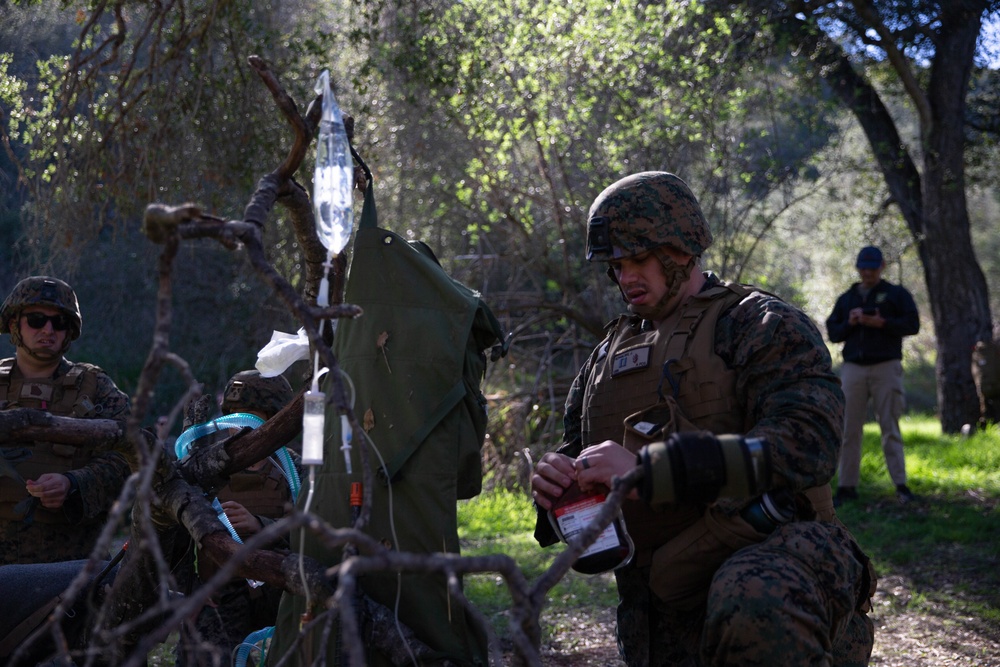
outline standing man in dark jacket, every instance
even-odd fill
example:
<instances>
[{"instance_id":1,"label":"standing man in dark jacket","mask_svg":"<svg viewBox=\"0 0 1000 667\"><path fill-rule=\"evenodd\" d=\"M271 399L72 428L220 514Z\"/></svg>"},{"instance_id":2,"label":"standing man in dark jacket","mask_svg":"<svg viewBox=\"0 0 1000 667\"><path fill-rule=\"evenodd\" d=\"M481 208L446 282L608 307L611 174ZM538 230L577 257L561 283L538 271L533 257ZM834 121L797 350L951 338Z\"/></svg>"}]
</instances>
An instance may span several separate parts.
<instances>
[{"instance_id":1,"label":"standing man in dark jacket","mask_svg":"<svg viewBox=\"0 0 1000 667\"><path fill-rule=\"evenodd\" d=\"M889 473L901 502L909 502L915 497L907 485L903 444L898 421L905 407L902 362L902 338L919 332L919 314L911 294L904 288L881 279L885 264L879 247L867 246L860 251L856 264L861 279L839 297L826 325L830 342L844 342L841 378L846 401L843 445L840 456L836 504L857 498L863 428L869 396L873 400L876 417L880 427L882 447Z\"/></svg>"}]
</instances>

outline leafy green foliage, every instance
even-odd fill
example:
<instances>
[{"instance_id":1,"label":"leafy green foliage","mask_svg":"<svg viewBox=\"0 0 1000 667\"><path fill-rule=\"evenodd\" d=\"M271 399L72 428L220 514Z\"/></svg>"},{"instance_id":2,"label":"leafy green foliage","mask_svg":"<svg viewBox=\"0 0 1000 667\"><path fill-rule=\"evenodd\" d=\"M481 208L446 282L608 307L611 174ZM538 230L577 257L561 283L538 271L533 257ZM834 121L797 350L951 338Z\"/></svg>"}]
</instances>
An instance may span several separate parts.
<instances>
[{"instance_id":1,"label":"leafy green foliage","mask_svg":"<svg viewBox=\"0 0 1000 667\"><path fill-rule=\"evenodd\" d=\"M394 68L414 105L429 112L425 125L439 136L457 136L457 150L446 152L451 180L440 180L444 198L439 221L462 228L464 241L508 259L483 268L492 283L505 285L505 297L490 302L501 313L539 312L519 334L579 332L587 348L622 306L601 272L582 264L587 210L598 191L627 173L653 169L677 172L698 191L717 237L706 264L734 281L759 266L758 275L770 274L771 262L755 265L752 261L786 203L771 201L792 196L776 190L813 168L807 163L835 131L824 116L829 105L813 96L802 99L785 70L761 71L752 83L731 74L742 69L751 41L733 31L731 23L742 18L738 11L729 19L705 15L698 3L621 3L506 0L499 2L472 1L447 5L422 5L417 12L396 11L379 49L373 47L369 58ZM794 276L769 286L794 289ZM573 362L563 372L576 371Z\"/></svg>"},{"instance_id":2,"label":"leafy green foliage","mask_svg":"<svg viewBox=\"0 0 1000 667\"><path fill-rule=\"evenodd\" d=\"M127 12L121 6L64 9L67 19L76 21L80 29L74 43L36 61L36 70L0 76L7 101L15 85L20 99L9 103L8 136L15 148L26 151L21 166L32 196L29 233L51 241L44 250L73 257L70 247L90 241L103 229L122 229L125 220L136 220L147 203L161 200L196 201L209 209L242 208L264 164L277 163L276 119L253 111L269 102L267 90L250 74L243 45L253 43L280 57L280 30L264 21L251 0L230 3L196 2L182 6L130 2Z\"/></svg>"}]
</instances>

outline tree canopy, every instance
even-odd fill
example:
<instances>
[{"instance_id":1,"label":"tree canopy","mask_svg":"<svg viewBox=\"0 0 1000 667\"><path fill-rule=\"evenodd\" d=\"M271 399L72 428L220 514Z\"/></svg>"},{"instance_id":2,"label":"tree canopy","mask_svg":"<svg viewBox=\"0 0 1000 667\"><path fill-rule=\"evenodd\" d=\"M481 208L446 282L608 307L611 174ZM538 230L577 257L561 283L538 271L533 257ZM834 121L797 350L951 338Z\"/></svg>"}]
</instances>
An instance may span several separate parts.
<instances>
[{"instance_id":1,"label":"tree canopy","mask_svg":"<svg viewBox=\"0 0 1000 667\"><path fill-rule=\"evenodd\" d=\"M974 261L993 220L961 215L965 203L925 201L944 174L964 176L967 161L978 202L989 202L996 120L994 72L983 68L979 21L996 16L995 3L828 3L551 2L283 3L279 8L248 0L220 3L201 1L179 3L110 3L79 10L50 3L3 5L0 107L5 144L3 211L7 285L25 269L51 267L92 280L92 257L127 273L136 296L150 258L137 229L140 212L147 202L190 200L229 218L254 187L255 165L271 163L282 152L279 120L264 111L266 95L245 65L249 52L261 53L295 92L310 91L318 70L331 66L339 100L358 120L355 144L374 169L382 217L393 227L430 242L457 277L484 291L524 344L517 372L533 388L540 374L555 381L551 405L559 411L559 389L620 303L600 269L582 262L586 209L599 190L625 173L647 169L673 170L690 183L701 199L717 238L704 263L727 279L751 281L809 308L817 320L827 313L816 280L850 281L850 257L863 242L884 242L897 262L910 252L919 264L938 339L938 401L949 430L968 420L968 343L988 334L991 310L985 277ZM224 259L207 249L192 249L189 296L192 355L212 341L206 315L237 324L267 305L267 294L237 260L219 273L203 269ZM289 221L279 209L267 226L268 253L296 286L306 265ZM221 382L272 329L288 325L277 312L254 325L211 374ZM868 161L853 141L842 110L872 110L858 126L870 135ZM101 359L117 375L136 374L137 361L121 367ZM207 350L203 364L219 363L221 357ZM107 293L107 281L97 281L93 294ZM947 205L948 216L922 213Z\"/></svg>"},{"instance_id":2,"label":"tree canopy","mask_svg":"<svg viewBox=\"0 0 1000 667\"><path fill-rule=\"evenodd\" d=\"M987 281L975 257L966 194L966 150L971 128L965 122L983 19L1000 8L1000 3L988 0L973 2L935 2L927 1L876 3L865 0L849 2L763 2L752 0L742 3L720 3L714 7L726 16L736 7L745 8L764 35L793 50L805 73L822 80L854 115L864 131L883 177L888 201L898 210L915 242L927 286L937 344L938 402L944 431L953 433L977 419L976 393L971 370L971 351L978 340L992 340L993 329ZM881 87L899 86L909 103L909 113L892 112ZM915 132L907 136L906 125L915 119ZM981 122L971 132L983 131Z\"/></svg>"}]
</instances>

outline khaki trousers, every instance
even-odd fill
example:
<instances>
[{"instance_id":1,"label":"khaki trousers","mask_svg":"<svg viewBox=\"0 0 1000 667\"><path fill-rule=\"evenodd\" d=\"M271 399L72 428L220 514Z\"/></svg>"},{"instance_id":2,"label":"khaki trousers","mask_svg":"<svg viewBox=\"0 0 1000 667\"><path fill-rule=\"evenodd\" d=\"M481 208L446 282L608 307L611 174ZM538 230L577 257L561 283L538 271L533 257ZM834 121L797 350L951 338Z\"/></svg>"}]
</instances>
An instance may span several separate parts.
<instances>
[{"instance_id":1,"label":"khaki trousers","mask_svg":"<svg viewBox=\"0 0 1000 667\"><path fill-rule=\"evenodd\" d=\"M907 482L902 436L900 432L899 421L905 406L902 365L900 360L891 360L871 365L862 365L844 362L841 373L842 384L846 402L843 441L838 470L838 485L851 487L859 485L863 427L866 420L868 399L872 399L875 416L881 431L881 443L889 475L896 486Z\"/></svg>"}]
</instances>

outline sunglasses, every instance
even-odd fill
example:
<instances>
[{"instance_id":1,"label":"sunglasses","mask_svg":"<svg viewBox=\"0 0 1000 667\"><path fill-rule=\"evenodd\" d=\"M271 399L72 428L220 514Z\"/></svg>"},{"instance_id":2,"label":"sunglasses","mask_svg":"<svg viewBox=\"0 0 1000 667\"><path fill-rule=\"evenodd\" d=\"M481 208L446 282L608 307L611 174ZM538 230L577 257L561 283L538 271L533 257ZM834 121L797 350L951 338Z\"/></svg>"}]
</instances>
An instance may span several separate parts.
<instances>
[{"instance_id":1,"label":"sunglasses","mask_svg":"<svg viewBox=\"0 0 1000 667\"><path fill-rule=\"evenodd\" d=\"M37 330L43 329L47 322L51 322L52 328L56 331L66 331L70 326L69 320L64 314L51 315L35 312L24 314L25 320L30 327Z\"/></svg>"}]
</instances>

